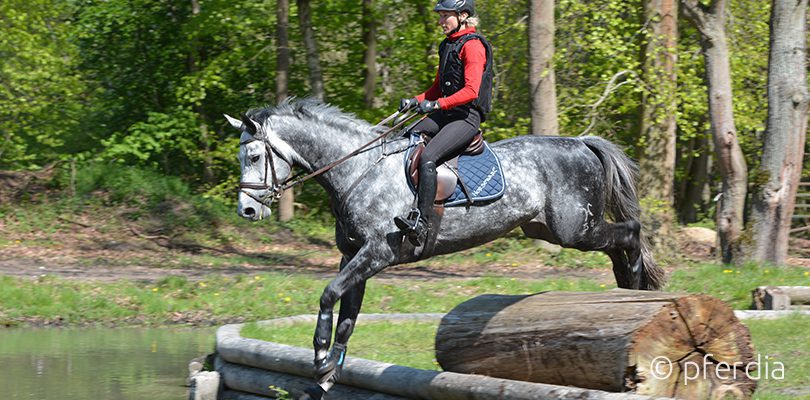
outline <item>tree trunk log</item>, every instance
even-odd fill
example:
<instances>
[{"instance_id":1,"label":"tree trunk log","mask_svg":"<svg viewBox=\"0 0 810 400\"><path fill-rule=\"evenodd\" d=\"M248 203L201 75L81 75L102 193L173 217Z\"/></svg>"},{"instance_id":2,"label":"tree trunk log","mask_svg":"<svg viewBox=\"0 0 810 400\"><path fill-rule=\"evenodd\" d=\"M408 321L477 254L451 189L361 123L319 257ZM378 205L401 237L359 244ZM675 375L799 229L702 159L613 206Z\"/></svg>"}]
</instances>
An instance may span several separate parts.
<instances>
[{"instance_id":1,"label":"tree trunk log","mask_svg":"<svg viewBox=\"0 0 810 400\"><path fill-rule=\"evenodd\" d=\"M762 286L757 288L752 292L753 304L752 308L756 310L788 310L794 308L792 305L801 306L810 304L810 287L794 286Z\"/></svg>"},{"instance_id":2,"label":"tree trunk log","mask_svg":"<svg viewBox=\"0 0 810 400\"><path fill-rule=\"evenodd\" d=\"M724 394L736 398L750 398L757 384L746 372L747 367L756 367L749 331L734 315L733 310L719 300L705 295L684 295L656 292L614 290L600 293L547 292L523 296L483 295L461 304L443 318L436 336L436 358L444 370L454 372L611 391L684 398L720 398Z\"/></svg>"},{"instance_id":3,"label":"tree trunk log","mask_svg":"<svg viewBox=\"0 0 810 400\"><path fill-rule=\"evenodd\" d=\"M707 87L711 128L722 185L722 194L717 205L717 228L720 241L720 251L723 263L742 262L740 243L744 223L743 218L747 187L748 168L739 143L733 110L733 99L730 60L730 56L726 34L726 20L727 0L713 0L708 7L695 0L682 0L685 15L701 33L701 45L706 67L705 79Z\"/></svg>"},{"instance_id":4,"label":"tree trunk log","mask_svg":"<svg viewBox=\"0 0 810 400\"><path fill-rule=\"evenodd\" d=\"M646 37L642 53L643 77L645 83L642 99L640 130L640 138L637 146L639 163L639 177L638 182L639 194L645 203L645 219L642 223L648 232L654 232L648 236L656 248L664 250L671 246L667 240L671 235L674 218L674 192L676 137L677 92L677 73L676 73L678 25L678 0L644 0L644 22Z\"/></svg>"},{"instance_id":5,"label":"tree trunk log","mask_svg":"<svg viewBox=\"0 0 810 400\"><path fill-rule=\"evenodd\" d=\"M803 167L803 154L805 145L810 97L807 84L806 37L807 0L790 1L786 0L772 0L770 34L770 49L768 79L768 119L763 143L761 163L756 175L750 222L751 236L748 252L751 261L781 265L786 262L789 234L797 190Z\"/></svg>"},{"instance_id":6,"label":"tree trunk log","mask_svg":"<svg viewBox=\"0 0 810 400\"><path fill-rule=\"evenodd\" d=\"M555 37L554 0L530 0L529 6L528 48L529 77L532 134L558 136L556 81L553 61L555 49L554 42Z\"/></svg>"}]
</instances>

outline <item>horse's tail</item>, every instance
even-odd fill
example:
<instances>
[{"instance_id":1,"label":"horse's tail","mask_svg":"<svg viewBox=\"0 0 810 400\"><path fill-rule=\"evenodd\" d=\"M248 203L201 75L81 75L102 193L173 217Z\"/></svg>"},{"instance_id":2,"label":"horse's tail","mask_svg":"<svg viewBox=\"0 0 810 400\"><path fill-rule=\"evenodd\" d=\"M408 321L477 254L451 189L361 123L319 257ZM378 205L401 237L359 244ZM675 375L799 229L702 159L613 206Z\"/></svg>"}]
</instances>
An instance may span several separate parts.
<instances>
[{"instance_id":1,"label":"horse's tail","mask_svg":"<svg viewBox=\"0 0 810 400\"><path fill-rule=\"evenodd\" d=\"M607 210L616 222L629 221L640 221L641 210L635 184L638 174L638 167L619 147L607 140L594 136L581 137L586 145L598 156L602 163L605 173ZM658 290L665 284L665 272L654 261L648 239L642 230L639 234L641 256L643 265L641 289L646 290Z\"/></svg>"}]
</instances>

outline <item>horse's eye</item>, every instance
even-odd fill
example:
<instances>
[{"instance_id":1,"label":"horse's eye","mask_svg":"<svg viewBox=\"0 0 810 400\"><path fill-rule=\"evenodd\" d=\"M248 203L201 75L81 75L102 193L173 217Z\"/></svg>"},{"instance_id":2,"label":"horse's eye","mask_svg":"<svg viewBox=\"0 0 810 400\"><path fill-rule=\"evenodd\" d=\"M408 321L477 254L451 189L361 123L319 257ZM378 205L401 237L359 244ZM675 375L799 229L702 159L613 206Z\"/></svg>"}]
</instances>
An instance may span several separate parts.
<instances>
[{"instance_id":1,"label":"horse's eye","mask_svg":"<svg viewBox=\"0 0 810 400\"><path fill-rule=\"evenodd\" d=\"M259 156L261 155L255 155L250 158L251 162L254 163L254 164L259 162L261 157Z\"/></svg>"}]
</instances>

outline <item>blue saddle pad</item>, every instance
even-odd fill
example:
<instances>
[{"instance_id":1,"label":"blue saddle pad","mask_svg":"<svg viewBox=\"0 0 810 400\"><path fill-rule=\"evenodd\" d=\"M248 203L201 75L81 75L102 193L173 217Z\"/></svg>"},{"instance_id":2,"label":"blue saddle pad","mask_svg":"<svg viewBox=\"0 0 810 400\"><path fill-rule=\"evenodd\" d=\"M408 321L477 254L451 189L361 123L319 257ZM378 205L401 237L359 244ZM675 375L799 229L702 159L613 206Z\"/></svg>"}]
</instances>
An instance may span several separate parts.
<instances>
[{"instance_id":1,"label":"blue saddle pad","mask_svg":"<svg viewBox=\"0 0 810 400\"><path fill-rule=\"evenodd\" d=\"M458 162L458 175L467 187L474 202L492 201L501 198L506 188L505 178L497 155L491 149L485 141L483 153L476 155L460 155ZM445 207L464 205L469 203L460 181L456 186L454 193L443 203ZM419 135L412 134L410 138L411 143L405 155L405 173L408 184L414 194L418 191L407 177L408 159L416 147L415 145L420 139Z\"/></svg>"}]
</instances>

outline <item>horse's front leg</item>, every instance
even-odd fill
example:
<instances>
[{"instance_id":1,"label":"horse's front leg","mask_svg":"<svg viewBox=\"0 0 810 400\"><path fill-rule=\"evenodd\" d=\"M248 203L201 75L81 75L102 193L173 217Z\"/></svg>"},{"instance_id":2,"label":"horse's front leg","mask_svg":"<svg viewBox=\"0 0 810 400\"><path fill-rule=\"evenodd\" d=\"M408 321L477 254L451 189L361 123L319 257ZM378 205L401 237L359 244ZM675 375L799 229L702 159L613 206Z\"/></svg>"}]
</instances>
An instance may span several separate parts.
<instances>
[{"instance_id":1,"label":"horse's front leg","mask_svg":"<svg viewBox=\"0 0 810 400\"><path fill-rule=\"evenodd\" d=\"M315 376L318 386L307 391L309 398L319 399L334 385L345 360L346 347L360 309L365 290L365 281L387 265L368 256L362 251L349 261L344 257L341 270L337 277L326 287L321 297L319 315L315 331L313 342L315 353ZM333 323L333 308L338 299L342 300L337 330L335 334L335 342L330 351Z\"/></svg>"}]
</instances>

